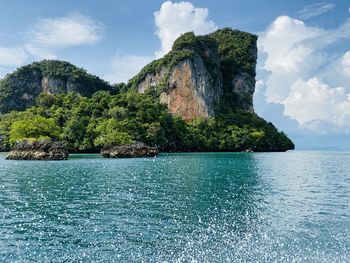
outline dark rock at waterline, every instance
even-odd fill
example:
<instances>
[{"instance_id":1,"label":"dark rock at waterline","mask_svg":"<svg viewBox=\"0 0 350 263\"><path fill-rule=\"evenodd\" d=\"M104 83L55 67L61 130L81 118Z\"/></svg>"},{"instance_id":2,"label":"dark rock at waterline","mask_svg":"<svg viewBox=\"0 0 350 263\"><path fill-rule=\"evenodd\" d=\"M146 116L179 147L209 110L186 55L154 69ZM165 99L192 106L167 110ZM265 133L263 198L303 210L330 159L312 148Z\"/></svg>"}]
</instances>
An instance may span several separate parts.
<instances>
[{"instance_id":1,"label":"dark rock at waterline","mask_svg":"<svg viewBox=\"0 0 350 263\"><path fill-rule=\"evenodd\" d=\"M68 157L68 152L63 143L61 142L38 141L32 142L24 141L16 143L9 153L6 159L11 160L66 160Z\"/></svg>"},{"instance_id":2,"label":"dark rock at waterline","mask_svg":"<svg viewBox=\"0 0 350 263\"><path fill-rule=\"evenodd\" d=\"M4 146L4 142L5 136L4 135L0 135L0 152L5 152L10 151L10 148L5 145Z\"/></svg>"},{"instance_id":3,"label":"dark rock at waterline","mask_svg":"<svg viewBox=\"0 0 350 263\"><path fill-rule=\"evenodd\" d=\"M116 146L107 146L101 149L101 153L103 157L108 158L124 158L143 157L153 157L159 154L159 151L157 147L150 147L144 144L145 143L136 142L136 143L124 145Z\"/></svg>"}]
</instances>

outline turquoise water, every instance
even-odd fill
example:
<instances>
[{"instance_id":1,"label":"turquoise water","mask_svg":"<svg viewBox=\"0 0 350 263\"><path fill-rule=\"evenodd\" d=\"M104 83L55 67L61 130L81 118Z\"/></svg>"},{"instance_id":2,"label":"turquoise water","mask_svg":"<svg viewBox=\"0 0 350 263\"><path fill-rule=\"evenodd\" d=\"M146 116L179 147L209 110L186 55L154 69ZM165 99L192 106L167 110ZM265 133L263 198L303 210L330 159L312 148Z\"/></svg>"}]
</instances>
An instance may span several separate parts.
<instances>
[{"instance_id":1,"label":"turquoise water","mask_svg":"<svg viewBox=\"0 0 350 263\"><path fill-rule=\"evenodd\" d=\"M163 154L156 158L146 159L103 159L96 155L74 155L67 161L4 161L4 154L0 155L0 262L208 262L350 262L350 153L294 152L282 153L225 153Z\"/></svg>"}]
</instances>

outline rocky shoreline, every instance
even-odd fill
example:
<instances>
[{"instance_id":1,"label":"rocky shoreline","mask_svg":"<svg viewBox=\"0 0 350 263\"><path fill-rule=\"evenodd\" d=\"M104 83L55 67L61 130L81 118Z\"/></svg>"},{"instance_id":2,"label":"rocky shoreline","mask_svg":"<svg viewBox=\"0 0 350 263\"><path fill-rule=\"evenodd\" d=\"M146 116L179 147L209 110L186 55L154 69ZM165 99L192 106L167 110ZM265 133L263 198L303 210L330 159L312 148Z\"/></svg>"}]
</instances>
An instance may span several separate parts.
<instances>
[{"instance_id":1,"label":"rocky shoreline","mask_svg":"<svg viewBox=\"0 0 350 263\"><path fill-rule=\"evenodd\" d=\"M159 154L159 151L157 147L150 147L140 142L136 142L136 143L124 145L116 146L107 146L101 149L101 155L106 158L124 158L143 157L153 157Z\"/></svg>"},{"instance_id":2,"label":"rocky shoreline","mask_svg":"<svg viewBox=\"0 0 350 263\"><path fill-rule=\"evenodd\" d=\"M63 143L61 142L37 141L33 142L25 141L17 142L6 157L7 160L66 160L69 154Z\"/></svg>"},{"instance_id":3,"label":"rocky shoreline","mask_svg":"<svg viewBox=\"0 0 350 263\"><path fill-rule=\"evenodd\" d=\"M14 147L12 147L8 154L6 158L8 160L68 160L69 153L65 146L63 142L37 141L34 142L23 141L16 143ZM91 152L87 151L83 153L100 153L104 158L132 158L149 157L153 157L157 156L160 152L159 148L155 147L151 147L141 142L135 142L135 143L123 145L111 145L103 147L99 152L97 149ZM251 153L256 152L249 148L239 152ZM183 151L162 151L164 153L181 152ZM201 152L209 152L207 151L189 151L194 153ZM209 151L212 152L227 152L225 151ZM75 153L80 153L82 152L76 151ZM183 152L189 153L187 150ZM1 152L8 152L7 150Z\"/></svg>"}]
</instances>

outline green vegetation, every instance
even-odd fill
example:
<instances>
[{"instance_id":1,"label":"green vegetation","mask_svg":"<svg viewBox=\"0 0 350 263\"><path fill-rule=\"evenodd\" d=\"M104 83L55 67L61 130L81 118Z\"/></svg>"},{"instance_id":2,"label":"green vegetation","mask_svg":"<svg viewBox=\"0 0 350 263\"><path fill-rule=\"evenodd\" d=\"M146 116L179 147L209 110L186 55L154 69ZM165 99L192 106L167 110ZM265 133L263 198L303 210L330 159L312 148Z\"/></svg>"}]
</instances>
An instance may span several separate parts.
<instances>
[{"instance_id":1,"label":"green vegetation","mask_svg":"<svg viewBox=\"0 0 350 263\"><path fill-rule=\"evenodd\" d=\"M50 118L46 118L41 116L33 116L33 118L29 119L20 120L12 123L11 127L9 131L9 142L13 145L16 141L27 140L32 141L50 139L60 139L61 129L56 124L54 119Z\"/></svg>"},{"instance_id":2,"label":"green vegetation","mask_svg":"<svg viewBox=\"0 0 350 263\"><path fill-rule=\"evenodd\" d=\"M225 28L216 31L212 34L201 36L196 36L191 32L183 34L174 42L172 50L161 59L155 60L143 68L135 77L131 79L128 86L135 89L139 83L143 81L147 75L159 73L162 68L166 73L157 88L158 93L166 89L172 68L178 63L186 59L193 60L196 55L202 58L207 68L214 83L219 76L217 75L222 73L223 87L224 93L222 103L217 107L217 112L227 113L252 104L252 97L241 97L232 92L232 82L236 75L244 73L249 77L254 87L255 76L256 56L256 46L257 36L237 30L233 30L229 28Z\"/></svg>"},{"instance_id":3,"label":"green vegetation","mask_svg":"<svg viewBox=\"0 0 350 263\"><path fill-rule=\"evenodd\" d=\"M256 46L257 36L249 33L237 30L233 30L229 28L225 28L216 31L208 36L215 39L218 44L218 51L220 56L221 66L224 71L224 74L227 73L227 78L229 74L234 74L238 72L243 71L249 74L253 77L255 77L256 50Z\"/></svg>"},{"instance_id":4,"label":"green vegetation","mask_svg":"<svg viewBox=\"0 0 350 263\"><path fill-rule=\"evenodd\" d=\"M255 84L255 77L256 73L255 69L256 63L256 46L257 36L237 30L233 30L229 28L225 28L216 31L208 36L216 40L218 44L218 50L220 58L220 69L223 79L223 89L224 93L222 102L218 111L223 112L229 112L235 109L244 107L244 105L252 105L252 97L239 97L234 93L232 91L232 81L237 74L244 73L249 77L251 82Z\"/></svg>"},{"instance_id":5,"label":"green vegetation","mask_svg":"<svg viewBox=\"0 0 350 263\"><path fill-rule=\"evenodd\" d=\"M213 63L205 51L209 49L217 50L217 45L216 41L212 38L208 36L195 36L193 32L187 32L189 33L182 34L174 43L171 51L162 58L154 61L145 66L136 76L129 81L129 86L135 89L137 84L144 80L147 75L151 74L155 74L161 70L164 67L167 72L158 88L162 90L166 88L166 84L170 76L171 70L176 64L186 59L193 59L196 54L202 57L205 61L207 65L211 65Z\"/></svg>"},{"instance_id":6,"label":"green vegetation","mask_svg":"<svg viewBox=\"0 0 350 263\"><path fill-rule=\"evenodd\" d=\"M95 92L101 90L111 91L112 93L116 93L121 87L117 85L113 86L97 77L87 73L86 70L77 67L68 62L52 60L44 60L42 61L33 63L19 68L12 73L8 74L5 78L0 81L0 112L5 113L14 110L23 110L34 105L36 97L46 89L52 94L65 93L70 92L68 91L76 92L83 96L89 97ZM43 82L44 79L49 80L50 84L44 87Z\"/></svg>"},{"instance_id":7,"label":"green vegetation","mask_svg":"<svg viewBox=\"0 0 350 263\"><path fill-rule=\"evenodd\" d=\"M247 107L252 105L252 93L234 94L232 82L237 75L244 76L244 80L254 86L255 77L256 47L257 37L251 34L226 28L204 36L196 36L192 33L185 33L174 42L172 50L162 58L152 62L142 69L140 73L130 80L128 84L123 83L111 85L95 76L88 74L85 70L63 61L46 60L21 67L0 81L0 112L6 114L0 115L0 148L10 147L20 140L38 141L43 140L62 140L70 151L97 151L102 147L108 145L117 145L139 141L151 146L157 146L162 151L283 151L295 148L291 140L283 133L279 132L273 125L260 118L256 114L247 112ZM176 64L187 59L197 62L197 58L202 58L214 87L223 88L224 93L216 108L216 118L198 119L187 122L169 113L166 106L159 101L159 93L168 88L171 71ZM136 91L137 85L145 79L147 75L160 73L161 69L165 70L163 77L158 86L147 90L146 94L140 94Z\"/></svg>"},{"instance_id":8,"label":"green vegetation","mask_svg":"<svg viewBox=\"0 0 350 263\"><path fill-rule=\"evenodd\" d=\"M16 141L25 139L36 140L46 139L61 140L66 144L70 151L95 151L106 145L114 144L118 145L135 141L140 141L152 146L157 146L163 151L243 151L249 149L256 151L282 151L294 148L293 144L285 134L278 132L276 128L254 114L239 111L222 115L215 119L196 119L191 122L187 123L177 117L172 116L167 110L166 105L160 103L158 98L151 93L141 94L131 90L117 95L111 95L110 92L102 91L96 92L91 98L81 97L74 93L53 95L41 94L36 101L36 105L22 112L13 112L0 116L0 133L3 137L3 145L8 146L13 145Z\"/></svg>"},{"instance_id":9,"label":"green vegetation","mask_svg":"<svg viewBox=\"0 0 350 263\"><path fill-rule=\"evenodd\" d=\"M158 60L154 60L154 61L147 65L134 77L129 81L129 87L130 87L135 89L137 84L143 80L144 80L147 75L151 74L155 74L161 70L163 66L164 67L166 68L167 72L163 80L160 88L166 88L165 83L167 82L170 75L170 69L178 63L186 59L192 59L194 55L194 52L190 50L176 50L169 53L162 58Z\"/></svg>"}]
</instances>

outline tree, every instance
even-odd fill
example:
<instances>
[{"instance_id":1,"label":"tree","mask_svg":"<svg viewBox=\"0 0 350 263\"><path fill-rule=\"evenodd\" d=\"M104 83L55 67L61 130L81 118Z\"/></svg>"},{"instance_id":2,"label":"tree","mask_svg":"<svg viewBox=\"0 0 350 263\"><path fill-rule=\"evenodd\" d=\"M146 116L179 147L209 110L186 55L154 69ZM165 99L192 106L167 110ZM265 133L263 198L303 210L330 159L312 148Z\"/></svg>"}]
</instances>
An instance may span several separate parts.
<instances>
[{"instance_id":1,"label":"tree","mask_svg":"<svg viewBox=\"0 0 350 263\"><path fill-rule=\"evenodd\" d=\"M94 141L94 145L98 147L102 147L108 145L118 145L131 143L133 141L131 136L126 132L120 131L120 125L118 125L118 122L114 119L106 119L108 120L103 120L100 124L96 126L95 130L98 135Z\"/></svg>"},{"instance_id":2,"label":"tree","mask_svg":"<svg viewBox=\"0 0 350 263\"><path fill-rule=\"evenodd\" d=\"M50 118L46 118L38 116L30 120L21 120L13 122L9 133L10 137L10 143L13 144L17 141L24 140L32 140L55 139L59 139L61 134L61 130L59 126L56 125L54 119Z\"/></svg>"},{"instance_id":3,"label":"tree","mask_svg":"<svg viewBox=\"0 0 350 263\"><path fill-rule=\"evenodd\" d=\"M69 119L63 129L63 133L62 136L63 140L67 143L68 148L73 149L85 150L92 146L93 145L85 145L86 139L85 141L86 130L89 123L89 117L84 116L86 117L73 116L73 117Z\"/></svg>"}]
</instances>

